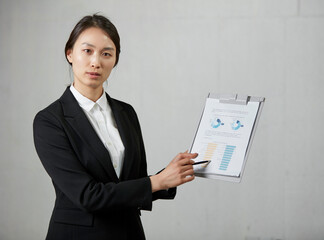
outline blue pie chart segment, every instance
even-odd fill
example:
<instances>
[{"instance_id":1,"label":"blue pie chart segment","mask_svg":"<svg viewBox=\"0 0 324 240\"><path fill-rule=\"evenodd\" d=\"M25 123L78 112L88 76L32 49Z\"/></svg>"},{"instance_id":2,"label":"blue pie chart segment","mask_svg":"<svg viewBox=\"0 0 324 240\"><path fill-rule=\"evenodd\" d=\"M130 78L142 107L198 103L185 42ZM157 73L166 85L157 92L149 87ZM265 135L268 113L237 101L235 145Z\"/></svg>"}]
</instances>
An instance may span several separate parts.
<instances>
[{"instance_id":1,"label":"blue pie chart segment","mask_svg":"<svg viewBox=\"0 0 324 240\"><path fill-rule=\"evenodd\" d=\"M212 120L211 125L212 128L217 128L221 126L222 125L224 125L224 122L223 124L219 118Z\"/></svg>"},{"instance_id":2,"label":"blue pie chart segment","mask_svg":"<svg viewBox=\"0 0 324 240\"><path fill-rule=\"evenodd\" d=\"M242 127L244 127L244 124L243 126L239 120L237 120L237 121L232 123L232 128L233 130L237 130L241 128Z\"/></svg>"}]
</instances>

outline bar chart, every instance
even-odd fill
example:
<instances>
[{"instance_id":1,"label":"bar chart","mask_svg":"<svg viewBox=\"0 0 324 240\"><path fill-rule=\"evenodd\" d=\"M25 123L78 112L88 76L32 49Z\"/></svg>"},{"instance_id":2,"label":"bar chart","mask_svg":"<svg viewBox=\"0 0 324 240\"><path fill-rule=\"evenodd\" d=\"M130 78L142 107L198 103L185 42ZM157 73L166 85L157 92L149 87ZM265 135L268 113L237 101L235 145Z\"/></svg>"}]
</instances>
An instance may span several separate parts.
<instances>
[{"instance_id":1,"label":"bar chart","mask_svg":"<svg viewBox=\"0 0 324 240\"><path fill-rule=\"evenodd\" d=\"M236 147L237 146L227 145L226 146L224 152L219 168L219 170L223 170L226 171L231 160L235 149Z\"/></svg>"},{"instance_id":2,"label":"bar chart","mask_svg":"<svg viewBox=\"0 0 324 240\"><path fill-rule=\"evenodd\" d=\"M217 148L217 144L215 143L208 143L207 148L205 152L203 160L210 160L212 159L215 152Z\"/></svg>"}]
</instances>

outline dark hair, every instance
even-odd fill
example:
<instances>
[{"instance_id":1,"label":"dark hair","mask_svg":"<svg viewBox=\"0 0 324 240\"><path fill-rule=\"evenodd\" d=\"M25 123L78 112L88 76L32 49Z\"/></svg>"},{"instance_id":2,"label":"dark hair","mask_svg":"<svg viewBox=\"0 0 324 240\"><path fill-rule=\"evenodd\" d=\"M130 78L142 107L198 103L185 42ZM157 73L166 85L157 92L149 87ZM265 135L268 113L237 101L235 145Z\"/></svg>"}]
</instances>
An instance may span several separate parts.
<instances>
[{"instance_id":1,"label":"dark hair","mask_svg":"<svg viewBox=\"0 0 324 240\"><path fill-rule=\"evenodd\" d=\"M105 17L101 15L100 15L95 14L91 16L91 15L83 17L76 25L72 31L68 40L65 46L65 56L69 64L72 65L68 60L67 57L67 51L71 49L72 49L80 34L85 30L92 27L96 27L101 29L108 34L108 35L115 45L116 49L116 61L114 66L116 66L119 60L120 48L120 40L118 32L116 28L112 22L108 19Z\"/></svg>"}]
</instances>

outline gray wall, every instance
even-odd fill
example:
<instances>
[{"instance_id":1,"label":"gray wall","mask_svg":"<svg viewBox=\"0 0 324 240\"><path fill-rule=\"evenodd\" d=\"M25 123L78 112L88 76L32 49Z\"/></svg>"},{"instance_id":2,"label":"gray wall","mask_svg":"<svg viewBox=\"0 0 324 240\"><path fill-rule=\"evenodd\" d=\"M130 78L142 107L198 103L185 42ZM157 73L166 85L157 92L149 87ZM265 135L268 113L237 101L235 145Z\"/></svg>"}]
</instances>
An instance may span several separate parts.
<instances>
[{"instance_id":1,"label":"gray wall","mask_svg":"<svg viewBox=\"0 0 324 240\"><path fill-rule=\"evenodd\" d=\"M64 45L73 26L82 16L100 11L112 20L120 31L122 47L120 63L109 79L107 90L111 96L131 103L137 111L141 122L147 151L149 172L153 174L167 164L177 152L189 149L207 92L240 93L267 97L267 99L242 183L238 184L198 178L192 183L180 187L175 201L155 201L153 212L143 212L142 219L148 239L310 239L324 239L324 160L322 151L324 147L323 135L324 45L324 0L170 0L146 0L38 1L0 0L0 38L1 56L0 105L1 109L0 132L0 240L18 239L31 240L44 239L54 199L53 187L35 152L32 139L32 122L36 112L58 98L70 81L70 72L63 53Z\"/></svg>"}]
</instances>

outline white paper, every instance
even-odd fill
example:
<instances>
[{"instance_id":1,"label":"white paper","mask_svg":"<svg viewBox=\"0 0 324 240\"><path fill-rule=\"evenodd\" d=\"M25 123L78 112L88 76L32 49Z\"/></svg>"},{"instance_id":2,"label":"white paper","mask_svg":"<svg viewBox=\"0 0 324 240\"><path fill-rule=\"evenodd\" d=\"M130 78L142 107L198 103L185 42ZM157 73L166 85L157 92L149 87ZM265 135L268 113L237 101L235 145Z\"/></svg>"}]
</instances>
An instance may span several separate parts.
<instances>
[{"instance_id":1,"label":"white paper","mask_svg":"<svg viewBox=\"0 0 324 240\"><path fill-rule=\"evenodd\" d=\"M212 160L209 164L194 165L194 169L196 173L214 174L239 177L242 170L244 160L259 107L260 102L250 102L246 105L220 103L219 99L207 98L205 107L191 150L192 153L197 153L199 154L195 161Z\"/></svg>"}]
</instances>

